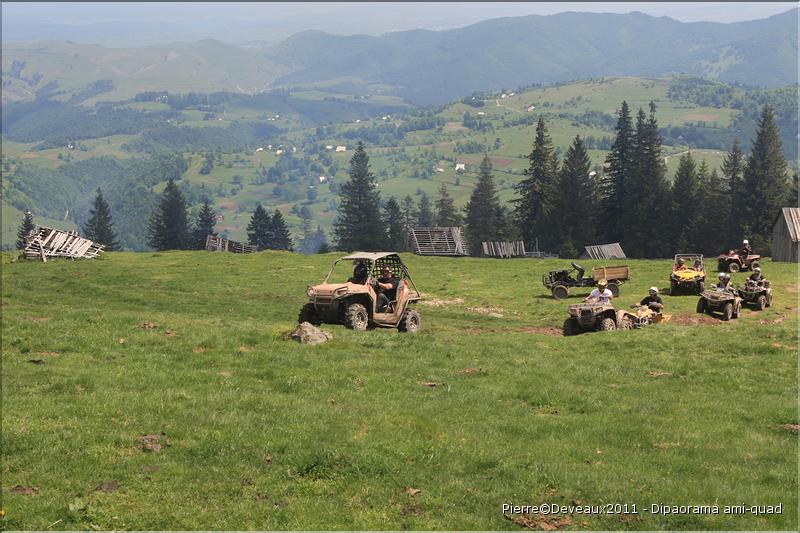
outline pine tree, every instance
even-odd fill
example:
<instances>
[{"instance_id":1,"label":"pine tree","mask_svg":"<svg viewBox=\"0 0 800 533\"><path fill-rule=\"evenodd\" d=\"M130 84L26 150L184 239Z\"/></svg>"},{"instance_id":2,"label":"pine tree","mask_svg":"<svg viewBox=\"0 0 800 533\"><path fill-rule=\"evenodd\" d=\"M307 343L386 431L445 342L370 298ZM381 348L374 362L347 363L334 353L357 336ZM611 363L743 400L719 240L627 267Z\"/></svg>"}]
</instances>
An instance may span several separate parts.
<instances>
[{"instance_id":1,"label":"pine tree","mask_svg":"<svg viewBox=\"0 0 800 533\"><path fill-rule=\"evenodd\" d=\"M670 211L670 222L669 226L670 240L678 253L694 253L700 251L693 248L692 235L697 231L696 218L699 206L698 202L699 186L697 171L697 166L690 151L680 156L679 165L674 178L671 196Z\"/></svg>"},{"instance_id":2,"label":"pine tree","mask_svg":"<svg viewBox=\"0 0 800 533\"><path fill-rule=\"evenodd\" d=\"M173 179L169 179L160 201L151 215L148 225L148 244L157 250L183 250L190 249L192 245L192 236L187 207L187 201Z\"/></svg>"},{"instance_id":3,"label":"pine tree","mask_svg":"<svg viewBox=\"0 0 800 533\"><path fill-rule=\"evenodd\" d=\"M278 250L293 251L293 244L288 227L280 211L276 208L271 219L271 234L272 240L269 247L271 249Z\"/></svg>"},{"instance_id":4,"label":"pine tree","mask_svg":"<svg viewBox=\"0 0 800 533\"><path fill-rule=\"evenodd\" d=\"M729 203L724 213L719 213L724 219L727 230L725 234L736 235L736 237L730 236L723 249L740 244L731 240L745 233L741 216L744 211L745 194L744 189L744 174L745 160L737 138L723 161L721 168L723 180L723 188L729 196Z\"/></svg>"},{"instance_id":5,"label":"pine tree","mask_svg":"<svg viewBox=\"0 0 800 533\"><path fill-rule=\"evenodd\" d=\"M298 248L298 251L303 254L312 254L316 252L317 244L315 241L315 233L312 228L312 214L310 210L307 206L303 206L300 210L301 226L302 239Z\"/></svg>"},{"instance_id":6,"label":"pine tree","mask_svg":"<svg viewBox=\"0 0 800 533\"><path fill-rule=\"evenodd\" d=\"M462 221L462 217L455 207L454 202L448 193L446 185L442 182L439 192L439 196L436 201L435 206L435 210L434 225L441 227L448 227L459 226Z\"/></svg>"},{"instance_id":7,"label":"pine tree","mask_svg":"<svg viewBox=\"0 0 800 533\"><path fill-rule=\"evenodd\" d=\"M194 243L195 249L200 250L205 248L208 235L217 236L214 230L216 222L216 214L207 198L205 198L198 214L197 221L195 225L194 238Z\"/></svg>"},{"instance_id":8,"label":"pine tree","mask_svg":"<svg viewBox=\"0 0 800 533\"><path fill-rule=\"evenodd\" d=\"M405 251L407 248L408 234L404 226L402 212L398 203L394 197L390 197L387 201L384 207L384 216L383 221L387 234L387 250L396 251Z\"/></svg>"},{"instance_id":9,"label":"pine tree","mask_svg":"<svg viewBox=\"0 0 800 533\"><path fill-rule=\"evenodd\" d=\"M408 231L418 225L417 218L416 207L413 198L408 194L402 201L401 207L404 223Z\"/></svg>"},{"instance_id":10,"label":"pine tree","mask_svg":"<svg viewBox=\"0 0 800 533\"><path fill-rule=\"evenodd\" d=\"M622 238L625 249L631 257L663 257L671 251L668 236L652 230L666 223L668 218L669 188L666 178L666 167L663 159L661 139L655 114L657 106L651 101L649 108L650 112L648 117L640 108L637 118L631 173L626 185L626 195L622 212Z\"/></svg>"},{"instance_id":11,"label":"pine tree","mask_svg":"<svg viewBox=\"0 0 800 533\"><path fill-rule=\"evenodd\" d=\"M575 257L579 248L595 243L598 211L597 196L597 188L594 177L589 176L591 161L580 136L576 136L566 153L559 175L554 215L552 218L554 231L561 245L560 255L564 257Z\"/></svg>"},{"instance_id":12,"label":"pine tree","mask_svg":"<svg viewBox=\"0 0 800 533\"><path fill-rule=\"evenodd\" d=\"M418 225L422 227L429 227L433 225L433 220L434 216L431 207L430 197L425 193L423 192L418 203L417 216Z\"/></svg>"},{"instance_id":13,"label":"pine tree","mask_svg":"<svg viewBox=\"0 0 800 533\"><path fill-rule=\"evenodd\" d=\"M489 157L485 156L480 166L478 181L466 206L466 235L471 255L479 257L482 253L482 242L504 239L505 220L501 219L503 211L498 198L492 175L492 165Z\"/></svg>"},{"instance_id":14,"label":"pine tree","mask_svg":"<svg viewBox=\"0 0 800 533\"><path fill-rule=\"evenodd\" d=\"M540 117L537 123L536 134L532 150L528 157L529 161L529 166L524 173L526 177L516 186L516 191L520 196L514 200L516 204L515 215L522 239L526 244L530 245L537 239L545 248L555 244L556 240L549 227L549 218L554 208L558 175L558 162L554 147L543 118Z\"/></svg>"},{"instance_id":15,"label":"pine tree","mask_svg":"<svg viewBox=\"0 0 800 533\"><path fill-rule=\"evenodd\" d=\"M328 253L331 251L328 243L326 237L324 230L319 226L318 226L315 238L317 245L317 252L315 253L322 254Z\"/></svg>"},{"instance_id":16,"label":"pine tree","mask_svg":"<svg viewBox=\"0 0 800 533\"><path fill-rule=\"evenodd\" d=\"M260 250L270 249L274 240L272 232L273 225L271 218L265 209L259 204L258 204L246 229L249 244L256 246Z\"/></svg>"},{"instance_id":17,"label":"pine tree","mask_svg":"<svg viewBox=\"0 0 800 533\"><path fill-rule=\"evenodd\" d=\"M599 228L604 239L609 242L623 240L622 221L624 217L624 208L628 205L626 186L632 172L631 166L633 161L634 141L634 133L631 115L627 102L623 101L618 116L616 128L616 138L605 161L608 168L606 174L601 178L599 190L602 224Z\"/></svg>"},{"instance_id":18,"label":"pine tree","mask_svg":"<svg viewBox=\"0 0 800 533\"><path fill-rule=\"evenodd\" d=\"M90 217L83 228L84 235L89 239L99 244L105 245L105 251L115 251L119 249L116 239L116 235L113 230L113 223L108 203L105 201L100 188L97 188L93 207L90 211Z\"/></svg>"},{"instance_id":19,"label":"pine tree","mask_svg":"<svg viewBox=\"0 0 800 533\"><path fill-rule=\"evenodd\" d=\"M783 153L779 130L775 120L774 110L767 104L762 111L753 145L744 172L744 181L743 186L745 198L742 215L744 223L749 227L751 233L742 236L749 239L754 249L766 253L771 246L772 225L789 193L788 167L786 159Z\"/></svg>"},{"instance_id":20,"label":"pine tree","mask_svg":"<svg viewBox=\"0 0 800 533\"><path fill-rule=\"evenodd\" d=\"M17 234L16 248L20 250L24 249L26 245L26 238L29 233L35 229L35 226L32 213L27 210L24 214L19 228Z\"/></svg>"},{"instance_id":21,"label":"pine tree","mask_svg":"<svg viewBox=\"0 0 800 533\"><path fill-rule=\"evenodd\" d=\"M726 181L722 179L716 169L712 169L704 186L705 191L703 195L704 201L702 208L705 220L702 230L701 245L699 250L708 255L716 254L726 249L728 237L730 233L729 219L727 215L731 211L730 195Z\"/></svg>"},{"instance_id":22,"label":"pine tree","mask_svg":"<svg viewBox=\"0 0 800 533\"><path fill-rule=\"evenodd\" d=\"M384 234L379 210L380 202L380 195L376 188L375 180L369 168L369 158L364 147L360 141L350 162L350 180L341 185L340 200L338 210L338 217L333 226L337 249L343 250L378 251L384 243Z\"/></svg>"}]
</instances>

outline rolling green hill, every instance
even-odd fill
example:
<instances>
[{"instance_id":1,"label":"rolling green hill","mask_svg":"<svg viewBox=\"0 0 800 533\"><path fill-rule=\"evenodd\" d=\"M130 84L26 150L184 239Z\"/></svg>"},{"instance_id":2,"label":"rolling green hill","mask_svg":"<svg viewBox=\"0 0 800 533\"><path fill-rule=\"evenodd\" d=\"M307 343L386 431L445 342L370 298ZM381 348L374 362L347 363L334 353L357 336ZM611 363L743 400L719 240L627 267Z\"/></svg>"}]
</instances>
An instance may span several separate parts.
<instances>
[{"instance_id":1,"label":"rolling green hill","mask_svg":"<svg viewBox=\"0 0 800 533\"><path fill-rule=\"evenodd\" d=\"M519 92L481 93L440 107L410 107L380 96L337 96L324 90L268 93L259 96L143 94L133 99L89 107L57 101L58 115L29 102L10 106L4 122L4 202L20 210L31 209L34 215L59 218L69 209L72 221L81 224L96 186L110 190L112 205L125 206L132 186L141 176L125 160L156 160L163 151L182 154L187 170L177 175L194 208L207 195L221 216L217 229L232 239L245 240L244 230L257 203L283 211L296 241L300 238L299 208L308 207L316 224L329 231L336 213L337 185L345 181L352 150L358 141L366 142L382 198L411 196L416 204L424 192L433 197L444 183L459 206L463 206L471 193L481 157L486 150L492 159L501 199L505 202L515 198L514 185L520 181L532 145L536 119L544 117L556 145L563 153L577 134L586 140L594 166L600 169L613 139L616 109L625 99L634 111L656 101L670 178L677 167L678 154L691 150L711 168L718 168L728 147L738 137L747 151L761 107L768 102L776 108L787 155L796 158L797 88L747 90L721 83L685 77L651 78L593 78L568 84L530 87ZM122 216L120 223L130 232L147 208L144 204ZM73 150L65 145L73 130L87 136L117 134L73 141ZM34 180L50 179L60 187L30 190ZM142 231L135 232L126 242L127 247L142 247ZM158 192L163 185L157 177L146 186ZM136 118L134 122L107 120L115 116ZM6 227L2 242L9 243L13 236ZM465 163L465 172L456 174L455 163ZM346 146L343 153L325 147ZM24 134L24 142L8 141ZM211 168L201 172L211 158Z\"/></svg>"},{"instance_id":2,"label":"rolling green hill","mask_svg":"<svg viewBox=\"0 0 800 533\"><path fill-rule=\"evenodd\" d=\"M309 256L271 252L248 255L202 252L148 254L110 253L97 260L10 263L13 254L2 254L3 526L11 530L433 530L520 530L503 512L502 504L629 504L628 514L556 514L551 519L579 530L794 530L798 522L797 435L798 413L797 264L764 262L763 266L776 291L774 306L762 312L747 310L730 322L696 314L693 296L664 297L670 321L641 330L559 336L569 302L554 301L542 286L528 283L566 261L504 260L403 256L424 299L418 306L423 328L416 336L386 329L357 333L336 325L322 325L334 338L321 346L302 346L284 337L294 327L307 285L319 282L337 255ZM636 302L652 284L666 285L671 261L631 261L632 281L623 287L617 308ZM653 513L650 504L720 506L719 514ZM724 505L780 505L782 514L725 514Z\"/></svg>"}]
</instances>

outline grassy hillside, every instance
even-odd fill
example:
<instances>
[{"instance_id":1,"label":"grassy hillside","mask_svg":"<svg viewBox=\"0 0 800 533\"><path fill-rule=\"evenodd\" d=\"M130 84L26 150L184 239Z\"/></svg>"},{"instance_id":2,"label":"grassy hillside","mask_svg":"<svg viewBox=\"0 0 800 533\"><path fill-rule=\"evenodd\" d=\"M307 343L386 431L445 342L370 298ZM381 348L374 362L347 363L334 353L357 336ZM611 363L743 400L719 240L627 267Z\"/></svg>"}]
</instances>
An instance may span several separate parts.
<instances>
[{"instance_id":1,"label":"grassy hillside","mask_svg":"<svg viewBox=\"0 0 800 533\"><path fill-rule=\"evenodd\" d=\"M628 503L639 507L637 515L572 515L569 529L672 529L785 530L798 526L797 434L782 426L797 423L797 265L765 262L764 270L776 289L775 306L763 312L745 311L740 319L727 323L694 314L695 296L664 297L671 321L644 330L559 336L568 302L553 301L538 281L541 274L565 261L460 259L404 257L425 299L418 305L424 329L416 336L385 329L356 333L334 325L323 325L335 338L320 347L301 346L283 337L294 326L307 284L319 282L335 255L303 257L286 253L232 254L180 252L151 254L114 253L95 261L11 262L12 254L2 254L3 488L4 528L27 529L519 529L502 515L502 504ZM641 511L652 504L784 505L782 515L664 515ZM617 304L623 307L643 297L649 285L667 286L669 261L628 261L633 275ZM148 435L163 448L147 452L141 438Z\"/></svg>"}]
</instances>

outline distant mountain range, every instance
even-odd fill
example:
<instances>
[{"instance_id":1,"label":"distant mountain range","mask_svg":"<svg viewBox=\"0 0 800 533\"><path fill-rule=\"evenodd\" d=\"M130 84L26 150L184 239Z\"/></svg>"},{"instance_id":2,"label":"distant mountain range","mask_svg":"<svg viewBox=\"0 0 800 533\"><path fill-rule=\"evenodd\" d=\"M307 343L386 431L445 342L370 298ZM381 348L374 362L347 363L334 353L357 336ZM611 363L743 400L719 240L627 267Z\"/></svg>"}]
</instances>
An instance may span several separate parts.
<instances>
[{"instance_id":1,"label":"distant mountain range","mask_svg":"<svg viewBox=\"0 0 800 533\"><path fill-rule=\"evenodd\" d=\"M798 32L798 10L794 9L766 19L729 24L703 22L683 23L667 17L654 17L640 13L621 14L567 13L494 19L455 30L441 31L405 31L374 37L360 35L344 37L318 32L304 32L289 38L270 50L269 57L292 71L276 80L280 84L314 83L345 76L396 87L396 93L416 103L441 103L477 90L564 81L579 78L628 75L655 76L678 73L757 86L780 86L797 82Z\"/></svg>"},{"instance_id":2,"label":"distant mountain range","mask_svg":"<svg viewBox=\"0 0 800 533\"><path fill-rule=\"evenodd\" d=\"M419 30L390 33L377 37L364 35L340 36L314 31L297 34L268 49L242 48L212 40L137 48L114 48L68 42L4 45L3 50L3 103L28 99L64 91L67 96L96 87L97 80L104 80L105 99L124 97L149 90L212 92L222 90L251 93L277 86L347 86L347 91L371 89L404 98L415 104L440 104L480 91L603 76L658 76L681 73L728 82L771 87L797 83L798 9L765 19L727 24L705 22L689 23L637 13L622 14L568 13L492 19L455 30L437 31Z\"/></svg>"}]
</instances>

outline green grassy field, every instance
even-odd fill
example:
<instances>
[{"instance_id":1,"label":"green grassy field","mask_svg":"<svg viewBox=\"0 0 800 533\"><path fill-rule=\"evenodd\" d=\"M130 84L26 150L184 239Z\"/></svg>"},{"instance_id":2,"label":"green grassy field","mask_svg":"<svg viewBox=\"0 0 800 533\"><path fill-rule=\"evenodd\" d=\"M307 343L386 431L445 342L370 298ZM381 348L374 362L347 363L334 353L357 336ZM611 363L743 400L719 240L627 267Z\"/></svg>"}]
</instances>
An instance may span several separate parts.
<instances>
[{"instance_id":1,"label":"green grassy field","mask_svg":"<svg viewBox=\"0 0 800 533\"><path fill-rule=\"evenodd\" d=\"M551 300L539 277L565 261L404 257L425 299L418 305L424 328L416 336L383 329L357 333L335 325L322 326L335 337L321 346L302 346L286 339L305 300L305 287L320 280L337 254L304 257L275 251L248 255L177 252L173 253L110 253L95 261L10 262L16 254L2 254L3 428L2 501L5 528L66 530L253 529L520 529L502 514L502 504L636 504L639 514L558 516L564 529L796 530L798 525L798 435L783 425L798 423L798 265L766 261L762 267L776 289L775 304L764 312L747 311L730 323L694 314L695 296L664 297L671 321L643 330L559 336L568 303ZM629 260L633 280L623 287L618 307L641 299L650 285L667 286L670 261ZM641 511L651 505L780 505L782 515L664 515ZM161 451L146 451L141 437L155 434Z\"/></svg>"}]
</instances>

